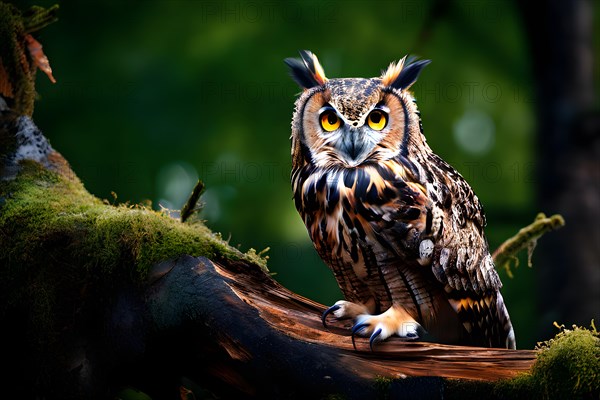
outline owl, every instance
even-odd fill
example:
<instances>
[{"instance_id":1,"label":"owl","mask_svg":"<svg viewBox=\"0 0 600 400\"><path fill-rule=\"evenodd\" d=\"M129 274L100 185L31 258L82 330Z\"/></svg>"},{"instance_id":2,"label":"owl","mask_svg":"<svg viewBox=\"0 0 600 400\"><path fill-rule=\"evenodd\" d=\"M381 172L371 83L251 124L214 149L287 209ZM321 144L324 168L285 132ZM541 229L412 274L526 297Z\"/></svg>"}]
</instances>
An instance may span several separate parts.
<instances>
[{"instance_id":1,"label":"owl","mask_svg":"<svg viewBox=\"0 0 600 400\"><path fill-rule=\"evenodd\" d=\"M322 314L323 325L330 318L353 320L352 341L355 335L369 336L372 349L374 342L395 335L405 339L426 339L442 343L515 349L515 336L508 312L500 291L502 284L495 269L484 232L486 221L480 201L464 178L451 166L431 150L422 131L421 118L414 98L409 90L428 61L405 57L387 68L380 77L328 79L316 56L308 51L300 51L301 59L286 59L292 78L304 89L296 102L292 123L291 145L293 198L318 254L331 269L345 298L337 302Z\"/></svg>"}]
</instances>

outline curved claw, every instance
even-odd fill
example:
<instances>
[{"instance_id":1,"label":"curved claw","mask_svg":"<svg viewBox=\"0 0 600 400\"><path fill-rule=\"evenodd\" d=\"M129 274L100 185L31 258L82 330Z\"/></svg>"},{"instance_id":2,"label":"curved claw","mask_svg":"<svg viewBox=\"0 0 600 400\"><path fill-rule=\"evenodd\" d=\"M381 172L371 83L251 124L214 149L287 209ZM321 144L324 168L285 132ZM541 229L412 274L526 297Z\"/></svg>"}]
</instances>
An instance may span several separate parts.
<instances>
[{"instance_id":1,"label":"curved claw","mask_svg":"<svg viewBox=\"0 0 600 400\"><path fill-rule=\"evenodd\" d=\"M377 337L381 334L382 330L383 329L379 328L371 335L369 342L371 351L373 352L373 344Z\"/></svg>"},{"instance_id":2,"label":"curved claw","mask_svg":"<svg viewBox=\"0 0 600 400\"><path fill-rule=\"evenodd\" d=\"M352 330L352 343L355 350L356 350L355 340L355 336L357 332L366 327L370 325L369 323L362 323L354 326Z\"/></svg>"},{"instance_id":3,"label":"curved claw","mask_svg":"<svg viewBox=\"0 0 600 400\"><path fill-rule=\"evenodd\" d=\"M335 304L327 309L322 315L322 322L324 327L327 327L326 319L329 314L336 311L340 308L340 305Z\"/></svg>"}]
</instances>

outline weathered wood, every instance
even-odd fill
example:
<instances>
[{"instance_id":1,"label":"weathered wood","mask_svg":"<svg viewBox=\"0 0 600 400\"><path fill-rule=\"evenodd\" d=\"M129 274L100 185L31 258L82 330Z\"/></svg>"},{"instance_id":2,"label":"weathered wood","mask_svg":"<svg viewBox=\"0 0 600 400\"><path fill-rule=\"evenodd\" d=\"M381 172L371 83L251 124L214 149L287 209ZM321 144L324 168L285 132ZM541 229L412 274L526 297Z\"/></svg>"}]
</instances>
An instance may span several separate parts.
<instances>
[{"instance_id":1,"label":"weathered wood","mask_svg":"<svg viewBox=\"0 0 600 400\"><path fill-rule=\"evenodd\" d=\"M379 376L401 377L406 376L433 376L485 380L492 380L511 377L518 373L529 369L535 358L535 352L530 350L520 350L494 349L444 345L432 343L404 341L396 338L376 344L374 353L370 350L367 338L356 338L357 350L353 349L350 333L350 323L332 322L329 329L323 328L320 317L326 307L290 291L263 273L245 274L234 274L222 266L214 265L215 271L225 279L239 299L255 308L263 319L272 327L298 340L332 347L344 353L349 352L349 358L361 365L360 372L372 378Z\"/></svg>"},{"instance_id":2,"label":"weathered wood","mask_svg":"<svg viewBox=\"0 0 600 400\"><path fill-rule=\"evenodd\" d=\"M337 393L352 399L377 395L376 380L383 378L399 378L394 388L411 393L417 386L424 397L439 398L444 392L444 384L440 377L479 380L494 380L511 377L530 368L535 358L534 351L460 347L421 342L405 342L395 338L376 345L374 353L370 351L367 339L357 339L357 350L353 349L348 327L336 322L329 329L322 326L320 318L324 306L287 290L258 268L238 264L226 265L214 263L207 259L183 256L167 266L162 265L157 268L160 272L148 292L148 321L152 321L153 331L175 332L177 348L193 348L201 345L206 356L196 359L197 369L187 370L186 375L220 392L227 386L235 395L271 397L284 393L314 397ZM437 377L422 382L409 377ZM165 364L182 361L176 356ZM172 354L179 354L181 350L172 349ZM187 332L180 331L181 326L187 326Z\"/></svg>"}]
</instances>

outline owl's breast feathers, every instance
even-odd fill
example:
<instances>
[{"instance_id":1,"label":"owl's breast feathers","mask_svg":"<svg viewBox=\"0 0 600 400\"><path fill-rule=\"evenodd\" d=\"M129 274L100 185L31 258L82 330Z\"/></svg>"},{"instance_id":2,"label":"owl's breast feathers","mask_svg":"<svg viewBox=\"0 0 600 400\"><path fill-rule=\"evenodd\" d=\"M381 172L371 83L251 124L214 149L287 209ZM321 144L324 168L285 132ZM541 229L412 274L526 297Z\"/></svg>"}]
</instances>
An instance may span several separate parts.
<instances>
[{"instance_id":1,"label":"owl's breast feathers","mask_svg":"<svg viewBox=\"0 0 600 400\"><path fill-rule=\"evenodd\" d=\"M474 344L505 348L508 330L512 328L499 291L501 283L494 266L483 231L485 220L480 203L460 174L435 154L429 153L423 163L414 163L402 157L349 169L339 168L322 169L308 163L294 168L292 175L295 204L305 223L311 238L319 254L332 270L346 298L370 305L375 310L383 310L395 303L401 303L412 316L426 325L434 326L450 312L462 325ZM434 244L431 253L424 259L420 245L425 239Z\"/></svg>"}]
</instances>

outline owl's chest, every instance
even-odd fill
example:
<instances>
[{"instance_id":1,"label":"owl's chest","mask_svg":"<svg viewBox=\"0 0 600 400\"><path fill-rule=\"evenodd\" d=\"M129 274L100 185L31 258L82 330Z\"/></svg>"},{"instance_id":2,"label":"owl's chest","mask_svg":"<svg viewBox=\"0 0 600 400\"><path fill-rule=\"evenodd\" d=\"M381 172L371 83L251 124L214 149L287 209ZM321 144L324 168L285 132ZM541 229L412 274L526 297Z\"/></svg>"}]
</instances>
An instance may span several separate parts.
<instances>
[{"instance_id":1,"label":"owl's chest","mask_svg":"<svg viewBox=\"0 0 600 400\"><path fill-rule=\"evenodd\" d=\"M294 174L294 189L296 206L303 219L313 243L321 256L327 263L334 262L351 263L365 275L379 260L391 257L390 249L382 239L379 231L394 223L393 216L397 209L398 194L394 185L400 185L398 179L384 179L388 177L394 178L396 176L390 173L382 174L375 166L361 169L350 169L334 171L318 170L304 176L300 173Z\"/></svg>"}]
</instances>

